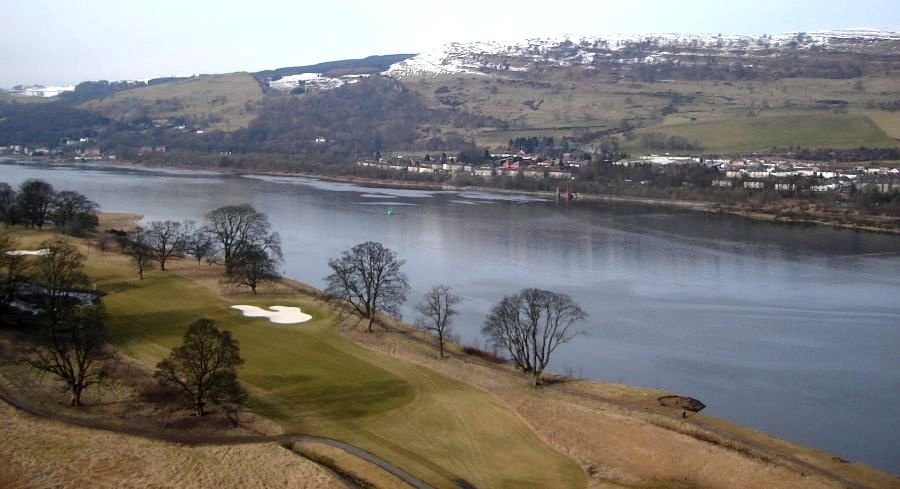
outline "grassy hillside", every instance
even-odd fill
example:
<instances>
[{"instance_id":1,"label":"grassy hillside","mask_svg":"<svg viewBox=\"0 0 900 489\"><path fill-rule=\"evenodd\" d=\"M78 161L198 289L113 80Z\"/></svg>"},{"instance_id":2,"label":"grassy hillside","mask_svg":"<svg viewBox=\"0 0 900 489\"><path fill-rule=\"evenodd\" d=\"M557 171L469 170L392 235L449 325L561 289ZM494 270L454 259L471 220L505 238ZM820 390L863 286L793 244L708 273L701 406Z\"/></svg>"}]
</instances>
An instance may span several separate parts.
<instances>
[{"instance_id":1,"label":"grassy hillside","mask_svg":"<svg viewBox=\"0 0 900 489\"><path fill-rule=\"evenodd\" d=\"M82 107L98 111L111 118L128 120L143 116L153 119L182 118L193 126L206 127L212 130L232 131L247 126L256 116L256 111L263 97L262 89L252 75L243 72L221 75L207 75L122 91L108 98L86 102Z\"/></svg>"},{"instance_id":2,"label":"grassy hillside","mask_svg":"<svg viewBox=\"0 0 900 489\"><path fill-rule=\"evenodd\" d=\"M205 284L171 273L148 272L146 281L138 281L126 258L114 255L91 255L87 270L100 289L110 293L105 299L110 316L109 327L112 342L125 353L151 365L163 358L179 341L187 325L198 317L209 317L235 334L246 362L240 373L251 395L250 407L281 424L288 431L312 433L338 438L361 446L440 487L453 487L459 477L479 487L584 487L585 481L580 467L542 442L527 425L498 400L481 391L428 370L361 348L335 334L335 314L320 303L277 292L254 299L247 296L226 300L215 293L215 278L208 276ZM235 303L299 305L316 319L299 327L277 327L262 319L247 319L228 307ZM206 264L199 267L186 261L173 267L181 273L209 273Z\"/></svg>"},{"instance_id":3,"label":"grassy hillside","mask_svg":"<svg viewBox=\"0 0 900 489\"><path fill-rule=\"evenodd\" d=\"M749 118L740 118L658 125L637 131L638 138L623 145L627 150L633 152L653 152L642 145L640 136L652 132L684 138L690 141L698 141L705 152L742 152L765 151L777 146L782 149L794 146L840 148L897 146L898 141L889 137L871 118L860 114L810 113L803 115L768 115Z\"/></svg>"},{"instance_id":4,"label":"grassy hillside","mask_svg":"<svg viewBox=\"0 0 900 489\"><path fill-rule=\"evenodd\" d=\"M897 146L896 136L900 130L900 113L877 109L900 98L900 79L888 75L844 80L799 78L764 81L679 80L635 83L574 68L545 71L539 74L493 75L447 75L404 79L402 83L421 94L434 107L455 105L468 111L509 121L512 129L499 131L484 127L475 134L477 143L499 148L512 138L536 136L572 137L588 142L598 141L604 132L621 133L630 126L675 135L700 136L706 151L744 151L774 146L845 147L860 145ZM707 134L706 128L725 124L719 135ZM773 124L770 129L759 128L753 119ZM750 131L745 140L738 134L742 131ZM718 141L719 136L726 136L729 141Z\"/></svg>"}]
</instances>

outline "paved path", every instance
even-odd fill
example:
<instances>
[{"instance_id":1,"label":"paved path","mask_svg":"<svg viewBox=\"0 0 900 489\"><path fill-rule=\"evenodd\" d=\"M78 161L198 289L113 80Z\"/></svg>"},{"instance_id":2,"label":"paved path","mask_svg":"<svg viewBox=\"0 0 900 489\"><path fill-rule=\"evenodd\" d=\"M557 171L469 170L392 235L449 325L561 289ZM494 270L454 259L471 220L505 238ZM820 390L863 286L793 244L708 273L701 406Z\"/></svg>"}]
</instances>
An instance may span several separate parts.
<instances>
[{"instance_id":1,"label":"paved path","mask_svg":"<svg viewBox=\"0 0 900 489\"><path fill-rule=\"evenodd\" d=\"M265 443L312 442L332 446L373 464L402 480L416 489L433 489L433 487L398 467L363 449L341 441L323 437L296 434L266 435L214 435L196 434L165 430L158 430L133 426L121 426L94 419L81 418L50 412L35 406L23 399L4 385L0 384L0 399L20 410L34 416L71 425L156 440L187 445L231 445Z\"/></svg>"}]
</instances>

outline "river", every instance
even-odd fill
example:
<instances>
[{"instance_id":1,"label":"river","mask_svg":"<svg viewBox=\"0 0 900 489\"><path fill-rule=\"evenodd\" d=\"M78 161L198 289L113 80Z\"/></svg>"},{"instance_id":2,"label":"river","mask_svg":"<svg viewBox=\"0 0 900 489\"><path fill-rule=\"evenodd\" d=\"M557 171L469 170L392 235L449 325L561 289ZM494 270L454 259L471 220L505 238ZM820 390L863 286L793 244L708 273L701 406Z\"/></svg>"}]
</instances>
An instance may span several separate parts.
<instances>
[{"instance_id":1,"label":"river","mask_svg":"<svg viewBox=\"0 0 900 489\"><path fill-rule=\"evenodd\" d=\"M369 188L297 177L223 175L217 173L0 160L0 180L15 186L30 178L41 178L61 189L81 191L107 210L136 212L148 219L200 219L217 206L247 202L266 213L283 240L286 276L322 288L329 258L366 239L382 242L405 258L412 289L403 317L413 319L412 306L432 284L449 283L463 299L454 329L464 343L480 343L480 327L487 309L502 297L524 287L539 287L571 294L589 313L582 336L558 350L552 369L586 378L658 388L698 398L709 406L704 412L893 472L900 470L900 236L761 222L684 210L638 205L583 203L561 204L533 197L472 192L449 192Z\"/></svg>"}]
</instances>

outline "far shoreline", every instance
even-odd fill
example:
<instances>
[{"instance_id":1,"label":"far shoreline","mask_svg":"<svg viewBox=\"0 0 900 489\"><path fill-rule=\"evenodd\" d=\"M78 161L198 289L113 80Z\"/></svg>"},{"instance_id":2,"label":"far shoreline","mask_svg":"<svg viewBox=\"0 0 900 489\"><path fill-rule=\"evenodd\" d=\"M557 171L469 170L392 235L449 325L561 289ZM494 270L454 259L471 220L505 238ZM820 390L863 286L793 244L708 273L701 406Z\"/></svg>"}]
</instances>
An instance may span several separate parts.
<instances>
[{"instance_id":1,"label":"far shoreline","mask_svg":"<svg viewBox=\"0 0 900 489\"><path fill-rule=\"evenodd\" d=\"M247 175L300 177L339 183L347 183L374 188L388 188L433 191L482 192L503 195L520 195L544 198L553 201L557 199L554 191L534 191L471 186L465 187L425 182L411 182L400 180L384 180L353 176L335 176L301 172L279 171L270 171L254 169L226 169L209 167L171 164L158 165L126 160L94 160L90 162L71 160L60 160L45 156L27 157L34 161L46 160L52 164L56 162L74 164L95 163L112 167L151 169L169 169L212 172L227 175ZM725 206L711 201L682 200L600 194L577 194L576 202L609 203L632 204L675 208L707 213L739 217L755 221L792 225L821 226L853 231L900 236L900 224L885 228L867 224L837 221L826 218L810 218L782 217L770 212L748 210Z\"/></svg>"}]
</instances>

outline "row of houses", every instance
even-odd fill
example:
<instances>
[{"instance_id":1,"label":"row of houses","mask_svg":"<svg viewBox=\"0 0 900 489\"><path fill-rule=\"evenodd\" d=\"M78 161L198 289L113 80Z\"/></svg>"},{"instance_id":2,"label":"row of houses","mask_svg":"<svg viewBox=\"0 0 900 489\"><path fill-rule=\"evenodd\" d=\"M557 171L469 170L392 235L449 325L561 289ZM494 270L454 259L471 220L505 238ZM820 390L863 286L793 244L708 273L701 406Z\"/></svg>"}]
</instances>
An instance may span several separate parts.
<instances>
[{"instance_id":1,"label":"row of houses","mask_svg":"<svg viewBox=\"0 0 900 489\"><path fill-rule=\"evenodd\" d=\"M536 179L572 179L572 171L558 166L534 164L529 165L510 159L503 159L500 164L473 165L459 162L453 157L448 157L445 162L434 162L414 160L401 157L385 160L361 160L357 161L358 166L369 167L408 173L425 173L468 174L483 177L508 176L514 177L520 175L525 178Z\"/></svg>"},{"instance_id":2,"label":"row of houses","mask_svg":"<svg viewBox=\"0 0 900 489\"><path fill-rule=\"evenodd\" d=\"M842 192L854 190L873 191L889 193L900 189L900 179L889 173L888 174L858 175L853 179L846 176L840 176L826 179L820 178L809 180L805 182L785 181L776 179L758 180L741 180L725 178L720 178L713 181L713 186L725 188L743 188L756 190L771 189L784 192L798 192L806 190L813 192Z\"/></svg>"}]
</instances>

